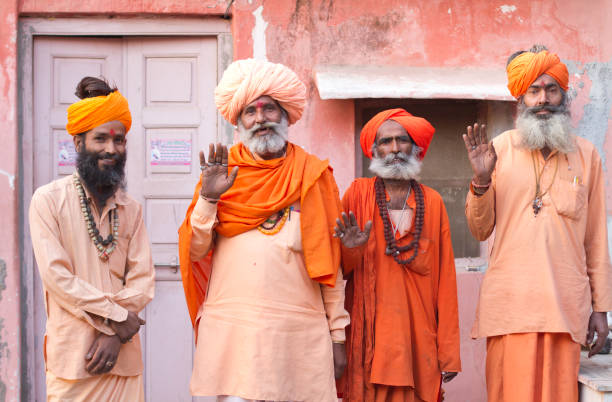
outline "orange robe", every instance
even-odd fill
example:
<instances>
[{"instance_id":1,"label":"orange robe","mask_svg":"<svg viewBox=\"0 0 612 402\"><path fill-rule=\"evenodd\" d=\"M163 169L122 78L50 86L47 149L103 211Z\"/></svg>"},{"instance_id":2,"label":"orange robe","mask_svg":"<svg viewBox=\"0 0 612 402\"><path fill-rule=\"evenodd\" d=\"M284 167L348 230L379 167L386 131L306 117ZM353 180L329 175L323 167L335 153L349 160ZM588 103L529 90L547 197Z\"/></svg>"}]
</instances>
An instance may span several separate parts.
<instances>
[{"instance_id":1,"label":"orange robe","mask_svg":"<svg viewBox=\"0 0 612 402\"><path fill-rule=\"evenodd\" d=\"M343 248L342 261L347 280L346 305L352 320L347 337L348 367L340 385L345 401L355 402L370 401L438 401L441 371L457 372L461 370L459 351L459 332L455 266L447 214L441 197L435 190L422 185L425 204L425 219L417 258L406 268L398 265L392 257L385 255L383 224L375 201L374 178L355 180L344 196L343 203L345 211L354 211L361 228L370 219L374 223L369 242L359 250ZM413 238L414 222L411 231L398 241L398 245L407 245ZM415 211L414 194L410 194L406 205ZM410 256L409 252L402 255L405 259Z\"/></svg>"}]
</instances>

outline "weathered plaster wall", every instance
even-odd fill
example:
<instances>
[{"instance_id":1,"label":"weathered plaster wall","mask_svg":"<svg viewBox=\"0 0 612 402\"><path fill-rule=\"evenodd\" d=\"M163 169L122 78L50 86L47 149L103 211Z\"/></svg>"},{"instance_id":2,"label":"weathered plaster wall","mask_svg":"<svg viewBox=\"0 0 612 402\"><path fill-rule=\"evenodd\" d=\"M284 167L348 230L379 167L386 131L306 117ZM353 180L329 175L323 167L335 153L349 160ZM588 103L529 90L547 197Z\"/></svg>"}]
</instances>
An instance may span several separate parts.
<instances>
[{"instance_id":1,"label":"weathered plaster wall","mask_svg":"<svg viewBox=\"0 0 612 402\"><path fill-rule=\"evenodd\" d=\"M17 84L17 51L16 47L17 27L17 0L5 0L0 3L0 136L2 144L0 148L0 207L0 277L0 401L18 401L20 394L20 285L18 209L18 180L17 175L18 163L17 106L16 88Z\"/></svg>"},{"instance_id":2,"label":"weathered plaster wall","mask_svg":"<svg viewBox=\"0 0 612 402\"><path fill-rule=\"evenodd\" d=\"M291 139L320 156L330 158L342 192L354 177L355 153L354 135L356 130L353 100L320 100L312 78L315 66L326 64L504 68L506 57L515 50L528 48L534 43L545 44L567 63L571 73L572 114L579 134L588 138L597 146L607 166L612 159L612 48L612 3L608 0L590 0L587 7L581 0L382 0L236 0L231 9L235 58L256 57L286 64L293 68L308 86L309 102L303 118L290 131ZM16 113L16 53L15 42L17 16L96 15L190 15L195 17L224 14L229 0L26 0L2 0L0 4L0 124L4 144L0 151L0 190L4 196L0 200L0 224L3 229L0 239L0 402L19 399L19 308L18 245L17 167L18 149ZM608 208L612 208L612 172L606 172Z\"/></svg>"},{"instance_id":3,"label":"weathered plaster wall","mask_svg":"<svg viewBox=\"0 0 612 402\"><path fill-rule=\"evenodd\" d=\"M353 156L349 152L353 147L354 120L349 118L353 105L351 101L336 101L335 111L341 113L329 121L319 114L328 106L318 98L312 79L312 69L319 64L433 66L442 67L482 67L503 69L507 58L514 50L527 48L536 43L541 43L558 53L571 69L571 83L574 100L572 110L578 133L594 142L605 161L612 150L605 138L612 138L612 129L609 124L611 112L612 44L604 38L612 38L612 28L606 23L612 15L612 4L604 0L593 0L587 8L579 0L532 1L528 0L500 1L421 0L409 2L401 0L364 0L360 1L306 0L291 1L275 0L237 0L233 8L234 18L235 53L238 58L256 57L284 63L294 68L311 89L311 98L302 122L297 124L293 140L324 157L329 157L336 168L336 177L342 189L353 179ZM612 187L608 177L608 205L612 207ZM323 141L333 132L333 147Z\"/></svg>"}]
</instances>

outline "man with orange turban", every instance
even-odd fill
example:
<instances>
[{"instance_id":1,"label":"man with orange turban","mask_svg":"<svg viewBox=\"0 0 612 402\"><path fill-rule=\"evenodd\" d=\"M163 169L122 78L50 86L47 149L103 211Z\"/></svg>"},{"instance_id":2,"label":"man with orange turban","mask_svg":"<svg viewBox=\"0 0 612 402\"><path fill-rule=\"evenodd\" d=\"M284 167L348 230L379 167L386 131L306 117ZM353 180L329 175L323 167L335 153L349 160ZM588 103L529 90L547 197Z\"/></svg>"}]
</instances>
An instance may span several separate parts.
<instances>
[{"instance_id":1,"label":"man with orange turban","mask_svg":"<svg viewBox=\"0 0 612 402\"><path fill-rule=\"evenodd\" d=\"M463 137L474 174L466 202L466 214L471 233L483 242L495 231L488 267L482 284L472 337L487 337L486 377L489 402L513 401L574 402L578 400L577 380L580 360L580 344L590 346L589 358L604 346L608 331L606 312L612 310L612 271L608 250L604 181L601 160L596 149L589 141L573 134L568 104L568 69L556 55L537 45L530 50L513 53L507 64L508 88L518 101L516 129L504 132L489 143L484 125L469 127ZM596 332L598 341L592 344Z\"/></svg>"},{"instance_id":2,"label":"man with orange turban","mask_svg":"<svg viewBox=\"0 0 612 402\"><path fill-rule=\"evenodd\" d=\"M305 103L306 89L294 72L283 65L249 59L233 62L225 72L215 91L215 102L222 116L237 127L241 142L229 149L219 144L209 146L208 162L200 151L202 175L185 220L179 230L179 246L182 278L188 306L197 337L193 371L190 388L193 395L216 396L218 401L237 401L252 400L329 402L337 400L334 378L342 373L346 360L344 348L345 330L350 318L344 308L344 284L340 264L340 241L334 237L334 226L342 211L338 191L329 162L319 160L288 140L288 125L300 120ZM350 225L351 232L340 237L347 246L357 246L369 236Z\"/></svg>"},{"instance_id":3,"label":"man with orange turban","mask_svg":"<svg viewBox=\"0 0 612 402\"><path fill-rule=\"evenodd\" d=\"M347 340L348 367L340 384L344 402L405 402L422 401L435 402L439 400L441 381L451 381L460 370L458 313L455 269L449 222L442 198L435 190L417 182L421 165L434 134L435 128L424 118L414 116L402 109L392 109L379 112L363 127L360 137L361 148L371 161L369 169L376 177L355 179L343 198L344 210L360 225L373 225L371 236L366 244L354 250L343 248L342 262L347 282L346 305L352 319Z\"/></svg>"},{"instance_id":4,"label":"man with orange turban","mask_svg":"<svg viewBox=\"0 0 612 402\"><path fill-rule=\"evenodd\" d=\"M111 89L105 80L86 76L78 83L76 95L82 99L68 107L67 132L73 136L77 155L75 174L54 181L37 189L31 201L29 213L31 239L42 283L47 316L45 342L47 401L144 401L143 366L138 330L144 322L137 316L154 295L154 272L148 239L142 215L142 206L124 192L124 169L126 158L126 136L132 123L127 101L115 88Z\"/></svg>"}]
</instances>

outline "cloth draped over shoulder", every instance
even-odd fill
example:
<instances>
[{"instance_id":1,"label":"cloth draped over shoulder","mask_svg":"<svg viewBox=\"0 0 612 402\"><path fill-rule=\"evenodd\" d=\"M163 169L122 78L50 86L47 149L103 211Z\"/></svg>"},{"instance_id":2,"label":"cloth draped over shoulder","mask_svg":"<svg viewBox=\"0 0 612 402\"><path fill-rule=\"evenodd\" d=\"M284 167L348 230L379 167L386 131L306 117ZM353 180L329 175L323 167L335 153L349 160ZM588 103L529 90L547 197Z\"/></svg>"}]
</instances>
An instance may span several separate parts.
<instances>
[{"instance_id":1,"label":"cloth draped over shoulder","mask_svg":"<svg viewBox=\"0 0 612 402\"><path fill-rule=\"evenodd\" d=\"M568 70L565 64L561 62L559 58L556 54L544 50L538 53L528 52L522 53L513 59L507 66L508 87L512 95L517 98L525 94L527 90L536 79L544 74L549 75L556 80L563 90L567 91L569 78Z\"/></svg>"},{"instance_id":2,"label":"cloth draped over shoulder","mask_svg":"<svg viewBox=\"0 0 612 402\"><path fill-rule=\"evenodd\" d=\"M414 116L405 110L400 108L384 110L376 115L364 125L360 135L360 142L362 150L368 158L372 159L372 146L375 142L378 128L387 120L393 120L402 125L412 139L422 150L419 156L421 160L424 158L431 141L435 132L435 128L425 119L420 117Z\"/></svg>"},{"instance_id":3,"label":"cloth draped over shoulder","mask_svg":"<svg viewBox=\"0 0 612 402\"><path fill-rule=\"evenodd\" d=\"M233 125L237 124L238 117L246 105L260 97L266 95L276 100L288 114L288 121L290 125L299 120L305 107L306 97L306 87L292 70L283 65L254 59L246 59L233 62L225 71L214 93L215 103L222 116Z\"/></svg>"},{"instance_id":4,"label":"cloth draped over shoulder","mask_svg":"<svg viewBox=\"0 0 612 402\"><path fill-rule=\"evenodd\" d=\"M111 121L119 121L124 125L127 133L131 127L132 119L127 100L119 91L115 91L107 95L88 98L83 99L71 105L67 111L67 121L66 128L69 134L74 136L88 131L96 127Z\"/></svg>"},{"instance_id":5,"label":"cloth draped over shoulder","mask_svg":"<svg viewBox=\"0 0 612 402\"><path fill-rule=\"evenodd\" d=\"M215 229L217 234L227 237L235 236L253 229L262 224L268 217L299 200L301 207L301 226L304 261L310 278L323 284L334 287L340 263L340 241L333 237L335 222L342 212L338 191L328 161L322 161L306 152L299 146L289 143L285 157L269 160L256 160L245 146L240 143L230 149L228 163L229 172L235 165L239 167L238 175L232 187L221 196L217 209L217 214L219 222ZM186 298L193 325L199 308L203 302L211 269L211 253L201 261L191 261L190 250L192 231L190 221L191 214L199 197L202 184L200 180L196 187L192 202L187 211L186 217L179 230L179 253L182 279Z\"/></svg>"}]
</instances>

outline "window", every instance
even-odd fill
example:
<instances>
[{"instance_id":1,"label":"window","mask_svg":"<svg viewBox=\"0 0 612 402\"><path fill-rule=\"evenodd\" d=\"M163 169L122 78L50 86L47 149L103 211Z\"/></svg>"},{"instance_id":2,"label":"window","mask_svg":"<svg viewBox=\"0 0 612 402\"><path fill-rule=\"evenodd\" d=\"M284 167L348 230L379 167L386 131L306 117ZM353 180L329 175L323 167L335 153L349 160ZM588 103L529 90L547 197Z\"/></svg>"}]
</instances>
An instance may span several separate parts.
<instances>
[{"instance_id":1,"label":"window","mask_svg":"<svg viewBox=\"0 0 612 402\"><path fill-rule=\"evenodd\" d=\"M355 101L356 113L356 152L362 155L358 140L361 129L366 122L378 112L392 108L403 108L413 115L426 118L435 127L436 131L425 158L420 182L431 187L440 193L444 201L449 218L454 252L456 258L486 257L486 244L482 246L470 233L464 213L465 201L472 172L461 134L465 132L466 127L476 122L487 123L489 138L513 127L513 118L514 106L512 102L498 101L442 99L360 99ZM369 160L364 156L357 158L356 176L372 177L368 169Z\"/></svg>"}]
</instances>

